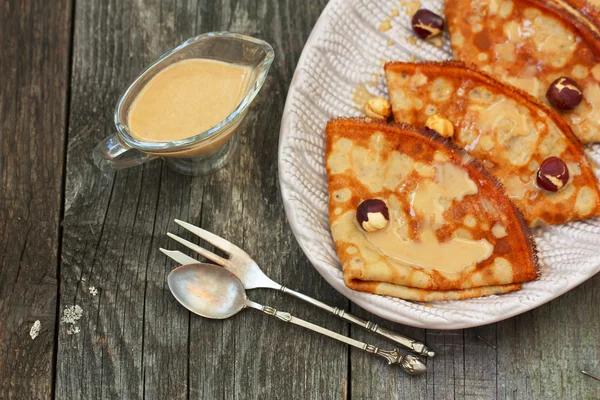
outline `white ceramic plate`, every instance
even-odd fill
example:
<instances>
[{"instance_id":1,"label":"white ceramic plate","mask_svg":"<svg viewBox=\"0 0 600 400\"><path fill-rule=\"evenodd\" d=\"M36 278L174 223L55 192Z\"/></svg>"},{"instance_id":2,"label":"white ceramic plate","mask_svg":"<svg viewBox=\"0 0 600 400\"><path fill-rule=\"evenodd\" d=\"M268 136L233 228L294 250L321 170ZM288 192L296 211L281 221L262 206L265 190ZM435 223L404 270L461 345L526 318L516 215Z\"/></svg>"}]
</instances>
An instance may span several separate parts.
<instances>
[{"instance_id":1,"label":"white ceramic plate","mask_svg":"<svg viewBox=\"0 0 600 400\"><path fill-rule=\"evenodd\" d=\"M282 120L279 148L279 177L287 216L296 238L313 265L334 288L361 307L384 318L411 326L435 329L457 329L487 324L508 318L546 303L578 285L600 271L600 219L596 218L534 231L539 253L541 276L536 281L523 285L523 290L499 296L424 304L350 290L344 285L342 273L329 228L327 206L327 182L324 161L324 127L330 118L338 116L358 116L362 114L353 100L354 88L364 84L373 95L388 96L381 65L388 60L443 60L451 58L448 37L438 47L417 39L411 43L412 31L408 15L398 0L330 0L313 30L303 51L291 84ZM443 15L443 2L439 0L423 0L421 6ZM399 16L391 18L392 29L383 33L377 29L382 20L389 18L393 7L399 10ZM587 147L588 156L600 163L600 144Z\"/></svg>"}]
</instances>

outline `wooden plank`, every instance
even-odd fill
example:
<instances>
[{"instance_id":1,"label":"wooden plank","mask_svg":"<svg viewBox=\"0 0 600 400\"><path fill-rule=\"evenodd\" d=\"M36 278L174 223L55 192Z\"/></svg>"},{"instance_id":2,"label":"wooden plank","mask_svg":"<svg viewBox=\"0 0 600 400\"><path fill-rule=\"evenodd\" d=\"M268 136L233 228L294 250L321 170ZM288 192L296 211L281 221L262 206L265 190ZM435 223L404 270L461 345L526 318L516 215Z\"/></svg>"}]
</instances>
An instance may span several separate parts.
<instances>
[{"instance_id":1,"label":"wooden plank","mask_svg":"<svg viewBox=\"0 0 600 400\"><path fill-rule=\"evenodd\" d=\"M594 399L600 398L600 387L597 381L580 373L582 369L597 375L600 370L600 343L596 333L600 331L600 312L597 307L599 294L600 274L584 284L550 303L532 311L500 323L461 331L426 331L426 342L438 353L435 359L428 361L426 384L419 378L394 375L389 368L382 367L357 351L352 351L352 396L356 399L389 398L468 399L530 399L549 398ZM423 332L417 329L387 324L391 328L420 339ZM352 329L353 336L365 340L374 340L357 329ZM480 340L477 335L489 342L491 346ZM370 314L362 312L364 317L369 318Z\"/></svg>"},{"instance_id":2,"label":"wooden plank","mask_svg":"<svg viewBox=\"0 0 600 400\"><path fill-rule=\"evenodd\" d=\"M241 142L239 158L205 181L202 215L192 221L230 240L246 249L273 279L334 305L345 306L346 300L329 287L308 263L287 226L279 193L276 168L279 125L288 86L304 43L325 2L282 2L275 0L266 2L245 1L233 2L204 2L202 8L215 10L214 18L202 13L198 22L203 30L229 30L253 35L272 43L276 52L276 59L264 88L240 130ZM331 340L274 319L253 310L248 310L227 321L210 321L192 316L190 336L190 399L237 398L307 399L340 398L345 391L347 364L347 348ZM342 332L347 329L343 322L298 301L272 291L254 290L249 293L250 298Z\"/></svg>"},{"instance_id":3,"label":"wooden plank","mask_svg":"<svg viewBox=\"0 0 600 400\"><path fill-rule=\"evenodd\" d=\"M0 215L0 399L34 399L49 398L52 392L53 356L55 345L56 302L58 290L57 272L63 170L65 125L70 45L71 1L44 2L24 0L20 1L5 1L0 4L0 40L2 52L0 59ZM41 330L35 340L30 337L30 329L36 320L40 320Z\"/></svg>"},{"instance_id":4,"label":"wooden plank","mask_svg":"<svg viewBox=\"0 0 600 400\"><path fill-rule=\"evenodd\" d=\"M436 353L436 357L432 360L428 361L427 382L427 395L433 399L462 399L464 396L464 367L465 363L464 344L464 330L445 331L435 330L427 330L426 337L426 344L432 348Z\"/></svg>"},{"instance_id":5,"label":"wooden plank","mask_svg":"<svg viewBox=\"0 0 600 400\"><path fill-rule=\"evenodd\" d=\"M498 387L497 391L499 399L522 399L526 398L539 399L600 399L600 383L580 373L581 369L600 376L600 341L598 337L600 330L600 275L597 275L579 287L535 310L498 324Z\"/></svg>"},{"instance_id":6,"label":"wooden plank","mask_svg":"<svg viewBox=\"0 0 600 400\"><path fill-rule=\"evenodd\" d=\"M497 346L496 332L497 328L496 324L491 324L485 326L464 330L464 380L463 391L465 399L495 399L497 386L497 350L493 346ZM463 397L456 396L458 399Z\"/></svg>"},{"instance_id":7,"label":"wooden plank","mask_svg":"<svg viewBox=\"0 0 600 400\"><path fill-rule=\"evenodd\" d=\"M261 394L273 398L298 398L341 397L345 388L347 348L249 310L227 321L211 321L192 316L175 301L167 290L165 277L174 265L155 250L160 246L178 248L164 236L167 230L178 231L171 220L177 216L214 231L247 248L275 279L342 307L346 301L328 286L308 264L287 227L277 186L276 165L279 121L288 85L301 49L324 2L304 5L254 2L189 2L177 3L155 1L142 4L78 2L76 11L72 110L70 121L62 279L61 309L77 303L85 313L78 325L82 332L69 336L66 325L61 325L56 393L58 398L187 398L252 398ZM121 89L148 62L182 40L201 31L228 29L265 38L276 46L277 59L264 90L241 127L241 151L233 163L210 177L190 178L173 173L158 163L104 176L93 168L88 156L95 143L110 133L111 110ZM281 294L257 291L252 297L341 331L345 324ZM293 25L297 32L284 34L283 24ZM89 285L100 289L98 297L89 294Z\"/></svg>"},{"instance_id":8,"label":"wooden plank","mask_svg":"<svg viewBox=\"0 0 600 400\"><path fill-rule=\"evenodd\" d=\"M160 247L172 248L177 246L164 235L168 231L177 231L176 225L172 222L174 218L192 219L200 214L201 201L193 201L202 199L202 182L198 180L194 186L190 177L182 177L163 166L155 218L154 236L148 251L148 261L145 280L146 291L144 298L143 328L139 333L143 340L142 357L143 384L142 392L147 399L187 398L189 390L189 349L190 343L189 328L190 314L174 300L169 291L166 282L167 275L175 264L165 259L163 254L156 250Z\"/></svg>"},{"instance_id":9,"label":"wooden plank","mask_svg":"<svg viewBox=\"0 0 600 400\"><path fill-rule=\"evenodd\" d=\"M419 376L410 376L406 374L398 367L389 366L385 361L357 349L352 349L350 356L351 368L351 399L431 399L435 398L428 392L428 386L430 379L430 373ZM425 330L392 323L369 313L353 304L351 312L366 319L405 335L425 342ZM359 327L351 326L352 337L377 346L384 349L392 349L394 345L374 335ZM427 361L428 368L432 367L431 362ZM404 350L400 351L405 354Z\"/></svg>"},{"instance_id":10,"label":"wooden plank","mask_svg":"<svg viewBox=\"0 0 600 400\"><path fill-rule=\"evenodd\" d=\"M357 350L353 350L351 356L352 398L357 399L388 398L443 399L491 399L496 397L496 351L476 338L477 334L489 340L495 340L495 325L466 330L443 331L439 330L426 330L394 324L372 315L353 305L354 312L368 319L413 338L423 341L438 353L435 358L426 360L428 368L426 375L418 377L412 377L402 373L399 369L392 368ZM389 342L382 341L361 329L352 327L352 336L361 340L374 343L384 348L392 348Z\"/></svg>"},{"instance_id":11,"label":"wooden plank","mask_svg":"<svg viewBox=\"0 0 600 400\"><path fill-rule=\"evenodd\" d=\"M412 377L402 373L398 370L373 360L370 356L354 349L351 355L352 397L356 399L389 398L440 399L492 399L496 397L496 350L478 339L478 335L495 345L495 324L472 329L447 331L418 329L391 323L370 314L353 305L353 310L364 317L389 328L422 341L436 351L436 357L427 360L428 372L422 377ZM352 327L352 336L364 341L373 342L377 341L378 345L385 348L390 348L392 344L377 339L363 330Z\"/></svg>"},{"instance_id":12,"label":"wooden plank","mask_svg":"<svg viewBox=\"0 0 600 400\"><path fill-rule=\"evenodd\" d=\"M74 61L72 79L72 102L69 131L63 248L61 272L61 310L76 304L83 308L83 316L77 324L81 333L69 335L69 325L61 324L57 362L56 397L67 399L90 398L143 398L148 377L144 366L160 369L162 380L158 383L152 380L152 389L147 397L186 397L187 378L188 316L173 312L176 308L166 289L164 278L168 270L163 258L158 256L155 238L163 238L167 222L187 207L183 199L188 197L190 178L167 173L159 161L124 171L104 175L91 164L90 154L96 143L113 132L112 113L119 94L133 77L148 63L182 39L187 32L176 32L176 12L188 15L185 8L174 8L173 4L156 0L141 3L121 2L77 2L74 45ZM95 296L89 291L92 285L100 292Z\"/></svg>"}]
</instances>

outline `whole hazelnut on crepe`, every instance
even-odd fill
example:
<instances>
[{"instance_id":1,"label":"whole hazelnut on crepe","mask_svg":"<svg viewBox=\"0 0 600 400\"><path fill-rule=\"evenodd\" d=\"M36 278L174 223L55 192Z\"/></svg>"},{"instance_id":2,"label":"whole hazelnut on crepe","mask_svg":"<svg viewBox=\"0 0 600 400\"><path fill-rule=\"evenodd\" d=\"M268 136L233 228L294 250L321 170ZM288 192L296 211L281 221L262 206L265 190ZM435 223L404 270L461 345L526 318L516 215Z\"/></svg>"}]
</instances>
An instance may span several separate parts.
<instances>
[{"instance_id":1,"label":"whole hazelnut on crepe","mask_svg":"<svg viewBox=\"0 0 600 400\"><path fill-rule=\"evenodd\" d=\"M391 116L392 111L390 102L386 99L382 97L373 97L367 101L364 108L365 114L369 117L377 119L386 120Z\"/></svg>"},{"instance_id":2,"label":"whole hazelnut on crepe","mask_svg":"<svg viewBox=\"0 0 600 400\"><path fill-rule=\"evenodd\" d=\"M426 127L433 130L443 137L453 137L454 133L454 128L452 122L447 119L439 114L434 114L429 117L426 121Z\"/></svg>"},{"instance_id":3,"label":"whole hazelnut on crepe","mask_svg":"<svg viewBox=\"0 0 600 400\"><path fill-rule=\"evenodd\" d=\"M552 156L545 159L540 166L537 175L537 185L541 188L551 192L556 192L565 186L569 179L569 172L565 163L560 158Z\"/></svg>"},{"instance_id":4,"label":"whole hazelnut on crepe","mask_svg":"<svg viewBox=\"0 0 600 400\"><path fill-rule=\"evenodd\" d=\"M359 224L366 232L374 232L383 229L388 225L389 219L389 213L388 208L385 202L379 199L369 199L360 203L357 208L356 217Z\"/></svg>"},{"instance_id":5,"label":"whole hazelnut on crepe","mask_svg":"<svg viewBox=\"0 0 600 400\"><path fill-rule=\"evenodd\" d=\"M435 36L441 33L444 28L444 22L443 18L429 10L425 9L419 9L414 15L412 19L412 27L416 35L423 39L427 39Z\"/></svg>"},{"instance_id":6,"label":"whole hazelnut on crepe","mask_svg":"<svg viewBox=\"0 0 600 400\"><path fill-rule=\"evenodd\" d=\"M549 102L554 108L562 110L571 110L581 103L583 96L583 89L572 79L564 76L555 80L550 86L547 91L546 96Z\"/></svg>"}]
</instances>

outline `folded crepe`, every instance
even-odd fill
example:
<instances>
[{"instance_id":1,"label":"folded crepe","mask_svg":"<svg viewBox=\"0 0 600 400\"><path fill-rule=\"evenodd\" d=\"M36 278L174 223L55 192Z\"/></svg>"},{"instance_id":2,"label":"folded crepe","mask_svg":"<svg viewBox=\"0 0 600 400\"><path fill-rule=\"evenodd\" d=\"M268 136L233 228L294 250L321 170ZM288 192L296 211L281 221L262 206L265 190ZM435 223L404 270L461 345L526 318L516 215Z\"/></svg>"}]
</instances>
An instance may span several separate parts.
<instances>
[{"instance_id":1,"label":"folded crepe","mask_svg":"<svg viewBox=\"0 0 600 400\"><path fill-rule=\"evenodd\" d=\"M536 102L534 98L519 90L501 83L459 62L435 63L407 63L396 62L385 65L386 77L395 120L423 127L430 115L439 113L452 122L454 129L454 142L477 159L506 187L506 193L520 210L529 226L556 224L600 215L600 192L597 180L582 147L566 122L550 109ZM569 180L557 193L538 188L536 181L537 172L543 161L551 156L558 157L565 162L569 172Z\"/></svg>"},{"instance_id":2,"label":"folded crepe","mask_svg":"<svg viewBox=\"0 0 600 400\"><path fill-rule=\"evenodd\" d=\"M582 0L445 0L445 11L454 57L458 60L475 64L478 68L496 78L522 89L544 103L549 104L546 98L546 92L552 82L563 76L571 78L583 89L583 101L571 111L558 111L571 126L576 136L584 143L600 141L600 29L600 19L596 10L589 2Z\"/></svg>"},{"instance_id":3,"label":"folded crepe","mask_svg":"<svg viewBox=\"0 0 600 400\"><path fill-rule=\"evenodd\" d=\"M600 27L600 0L555 0L564 8L578 17L582 16L589 20L593 21L597 27Z\"/></svg>"},{"instance_id":4,"label":"folded crepe","mask_svg":"<svg viewBox=\"0 0 600 400\"><path fill-rule=\"evenodd\" d=\"M394 126L354 119L338 119L329 122L326 129L326 164L329 188L329 214L332 234L343 270L345 283L350 289L420 301L454 300L509 292L520 289L520 283L536 279L537 264L535 249L520 213L504 194L501 186L478 162L431 131L422 131L408 125ZM357 221L357 208L366 200L384 201L388 218L387 226L370 232ZM383 216L367 213L368 217L381 224Z\"/></svg>"}]
</instances>

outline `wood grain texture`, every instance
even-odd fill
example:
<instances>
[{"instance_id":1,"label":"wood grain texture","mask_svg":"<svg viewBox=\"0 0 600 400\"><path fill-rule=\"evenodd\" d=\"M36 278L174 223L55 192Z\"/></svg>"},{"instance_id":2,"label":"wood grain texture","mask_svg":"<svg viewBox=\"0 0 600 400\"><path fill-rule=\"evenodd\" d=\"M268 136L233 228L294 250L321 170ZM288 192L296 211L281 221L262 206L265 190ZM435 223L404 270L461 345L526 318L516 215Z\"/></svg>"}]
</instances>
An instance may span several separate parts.
<instances>
[{"instance_id":1,"label":"wood grain texture","mask_svg":"<svg viewBox=\"0 0 600 400\"><path fill-rule=\"evenodd\" d=\"M596 275L584 284L542 307L503 322L465 330L445 331L424 330L391 324L383 320L375 321L388 327L426 342L437 354L435 358L427 361L428 371L424 377L407 377L386 366L379 366L357 351L351 352L352 399L392 398L439 399L581 399L591 400L600 398L600 386L597 381L580 373L582 369L596 374L600 369L600 342L597 337L600 330L600 311L597 306L599 294L600 275ZM353 327L351 336L364 340L369 340L369 335ZM354 306L356 313L368 317L367 313ZM492 346L480 340L478 336L489 342Z\"/></svg>"},{"instance_id":2,"label":"wood grain texture","mask_svg":"<svg viewBox=\"0 0 600 400\"><path fill-rule=\"evenodd\" d=\"M200 20L201 30L227 30L245 33L262 38L272 44L276 52L275 61L266 83L241 129L241 147L239 157L205 181L202 215L192 221L228 239L246 249L272 279L338 306L345 306L346 300L334 293L310 266L297 245L287 225L279 191L276 167L280 118L293 68L300 54L304 42L324 3L308 5L301 2L254 1L234 3L224 2L214 8L222 12L207 25ZM190 398L240 398L305 399L340 398L344 390L347 366L347 347L250 309L224 323L191 318L191 336L199 341L190 347ZM272 291L259 290L248 293L252 300L278 308L338 331L347 330L345 324L298 301ZM206 368L207 357L225 368ZM284 27L291 27L290 36L286 37ZM215 341L218 349L210 348Z\"/></svg>"},{"instance_id":3,"label":"wood grain texture","mask_svg":"<svg viewBox=\"0 0 600 400\"><path fill-rule=\"evenodd\" d=\"M70 0L51 2L25 0L0 2L0 271L0 399L41 399L50 397L52 389L53 357L58 286L57 274L60 212L61 208L65 126L69 68L71 8ZM29 336L30 328L37 319L41 324L41 332L34 340Z\"/></svg>"},{"instance_id":4,"label":"wood grain texture","mask_svg":"<svg viewBox=\"0 0 600 400\"><path fill-rule=\"evenodd\" d=\"M430 371L424 375L412 377L402 372L400 368L390 366L380 359L375 359L370 355L358 350L352 349L350 354L351 368L350 372L351 384L350 394L352 399L429 399L433 398L427 395L427 386L430 381ZM402 334L426 342L425 330L396 324L374 316L353 304L351 312L358 316L369 319L373 322ZM384 349L393 349L393 344L387 342L359 327L351 326L351 336L360 340L377 346ZM427 368L431 368L431 362L427 360ZM434 343L427 342L428 346L433 347ZM435 350L439 352L439 346L435 345ZM406 354L402 348L401 353Z\"/></svg>"},{"instance_id":5,"label":"wood grain texture","mask_svg":"<svg viewBox=\"0 0 600 400\"><path fill-rule=\"evenodd\" d=\"M65 324L60 325L56 391L57 398L262 398L340 398L345 389L348 348L250 310L226 321L211 321L191 315L172 298L166 285L166 275L175 265L157 251L158 247L179 248L164 236L168 230L178 232L172 218L182 218L217 233L248 249L270 276L340 307L348 302L330 288L308 264L287 227L277 184L276 164L279 124L288 85L303 44L325 2L305 4L253 1L147 2L142 3L77 2L65 206L61 298L61 309L77 303L84 311L79 334L69 335ZM265 87L240 128L241 142L239 154L229 165L211 176L194 178L177 175L157 162L113 174L103 175L92 166L88 156L96 142L110 133L111 111L119 93L144 65L188 37L210 30L230 30L260 37L274 44L277 57ZM252 298L341 331L348 329L342 322L277 293L253 291ZM99 289L99 296L89 294L90 285Z\"/></svg>"},{"instance_id":6,"label":"wood grain texture","mask_svg":"<svg viewBox=\"0 0 600 400\"><path fill-rule=\"evenodd\" d=\"M48 398L69 399L350 399L600 399L600 383L578 372L583 369L600 376L600 275L542 307L498 324L458 331L425 330L392 324L349 304L314 271L297 244L287 224L279 192L276 167L279 126L288 87L303 46L326 1L192 0L131 2L78 0L73 14L70 0L50 3L28 0L0 3L0 77L0 329L0 399ZM277 56L264 88L240 128L240 149L233 162L211 176L193 178L175 174L159 161L116 173L101 174L88 158L96 142L113 133L112 110L121 91L149 61L190 36L212 30L230 30L263 38L273 45ZM249 309L224 322L192 316L170 296L165 278L175 265L156 250L160 247L182 249L164 235L168 230L198 242L172 222L179 217L223 236L247 250L274 280L424 342L437 352L426 375L412 378L374 357ZM350 326L295 299L269 290L250 291L250 298L386 349L393 346L360 328ZM81 305L84 316L73 325L59 322L66 306ZM30 326L39 318L43 330L34 341L29 336ZM69 73L70 39L73 43L71 82ZM497 350L478 339L478 335L490 342ZM58 287L60 315L56 314ZM69 144L64 165L64 144Z\"/></svg>"},{"instance_id":7,"label":"wood grain texture","mask_svg":"<svg viewBox=\"0 0 600 400\"><path fill-rule=\"evenodd\" d=\"M600 376L600 307L600 275L596 275L585 283L551 302L527 313L497 324L498 357L498 374L497 399L519 399L523 398L542 399L600 399L600 382L581 374L579 370L586 370L596 376Z\"/></svg>"}]
</instances>

